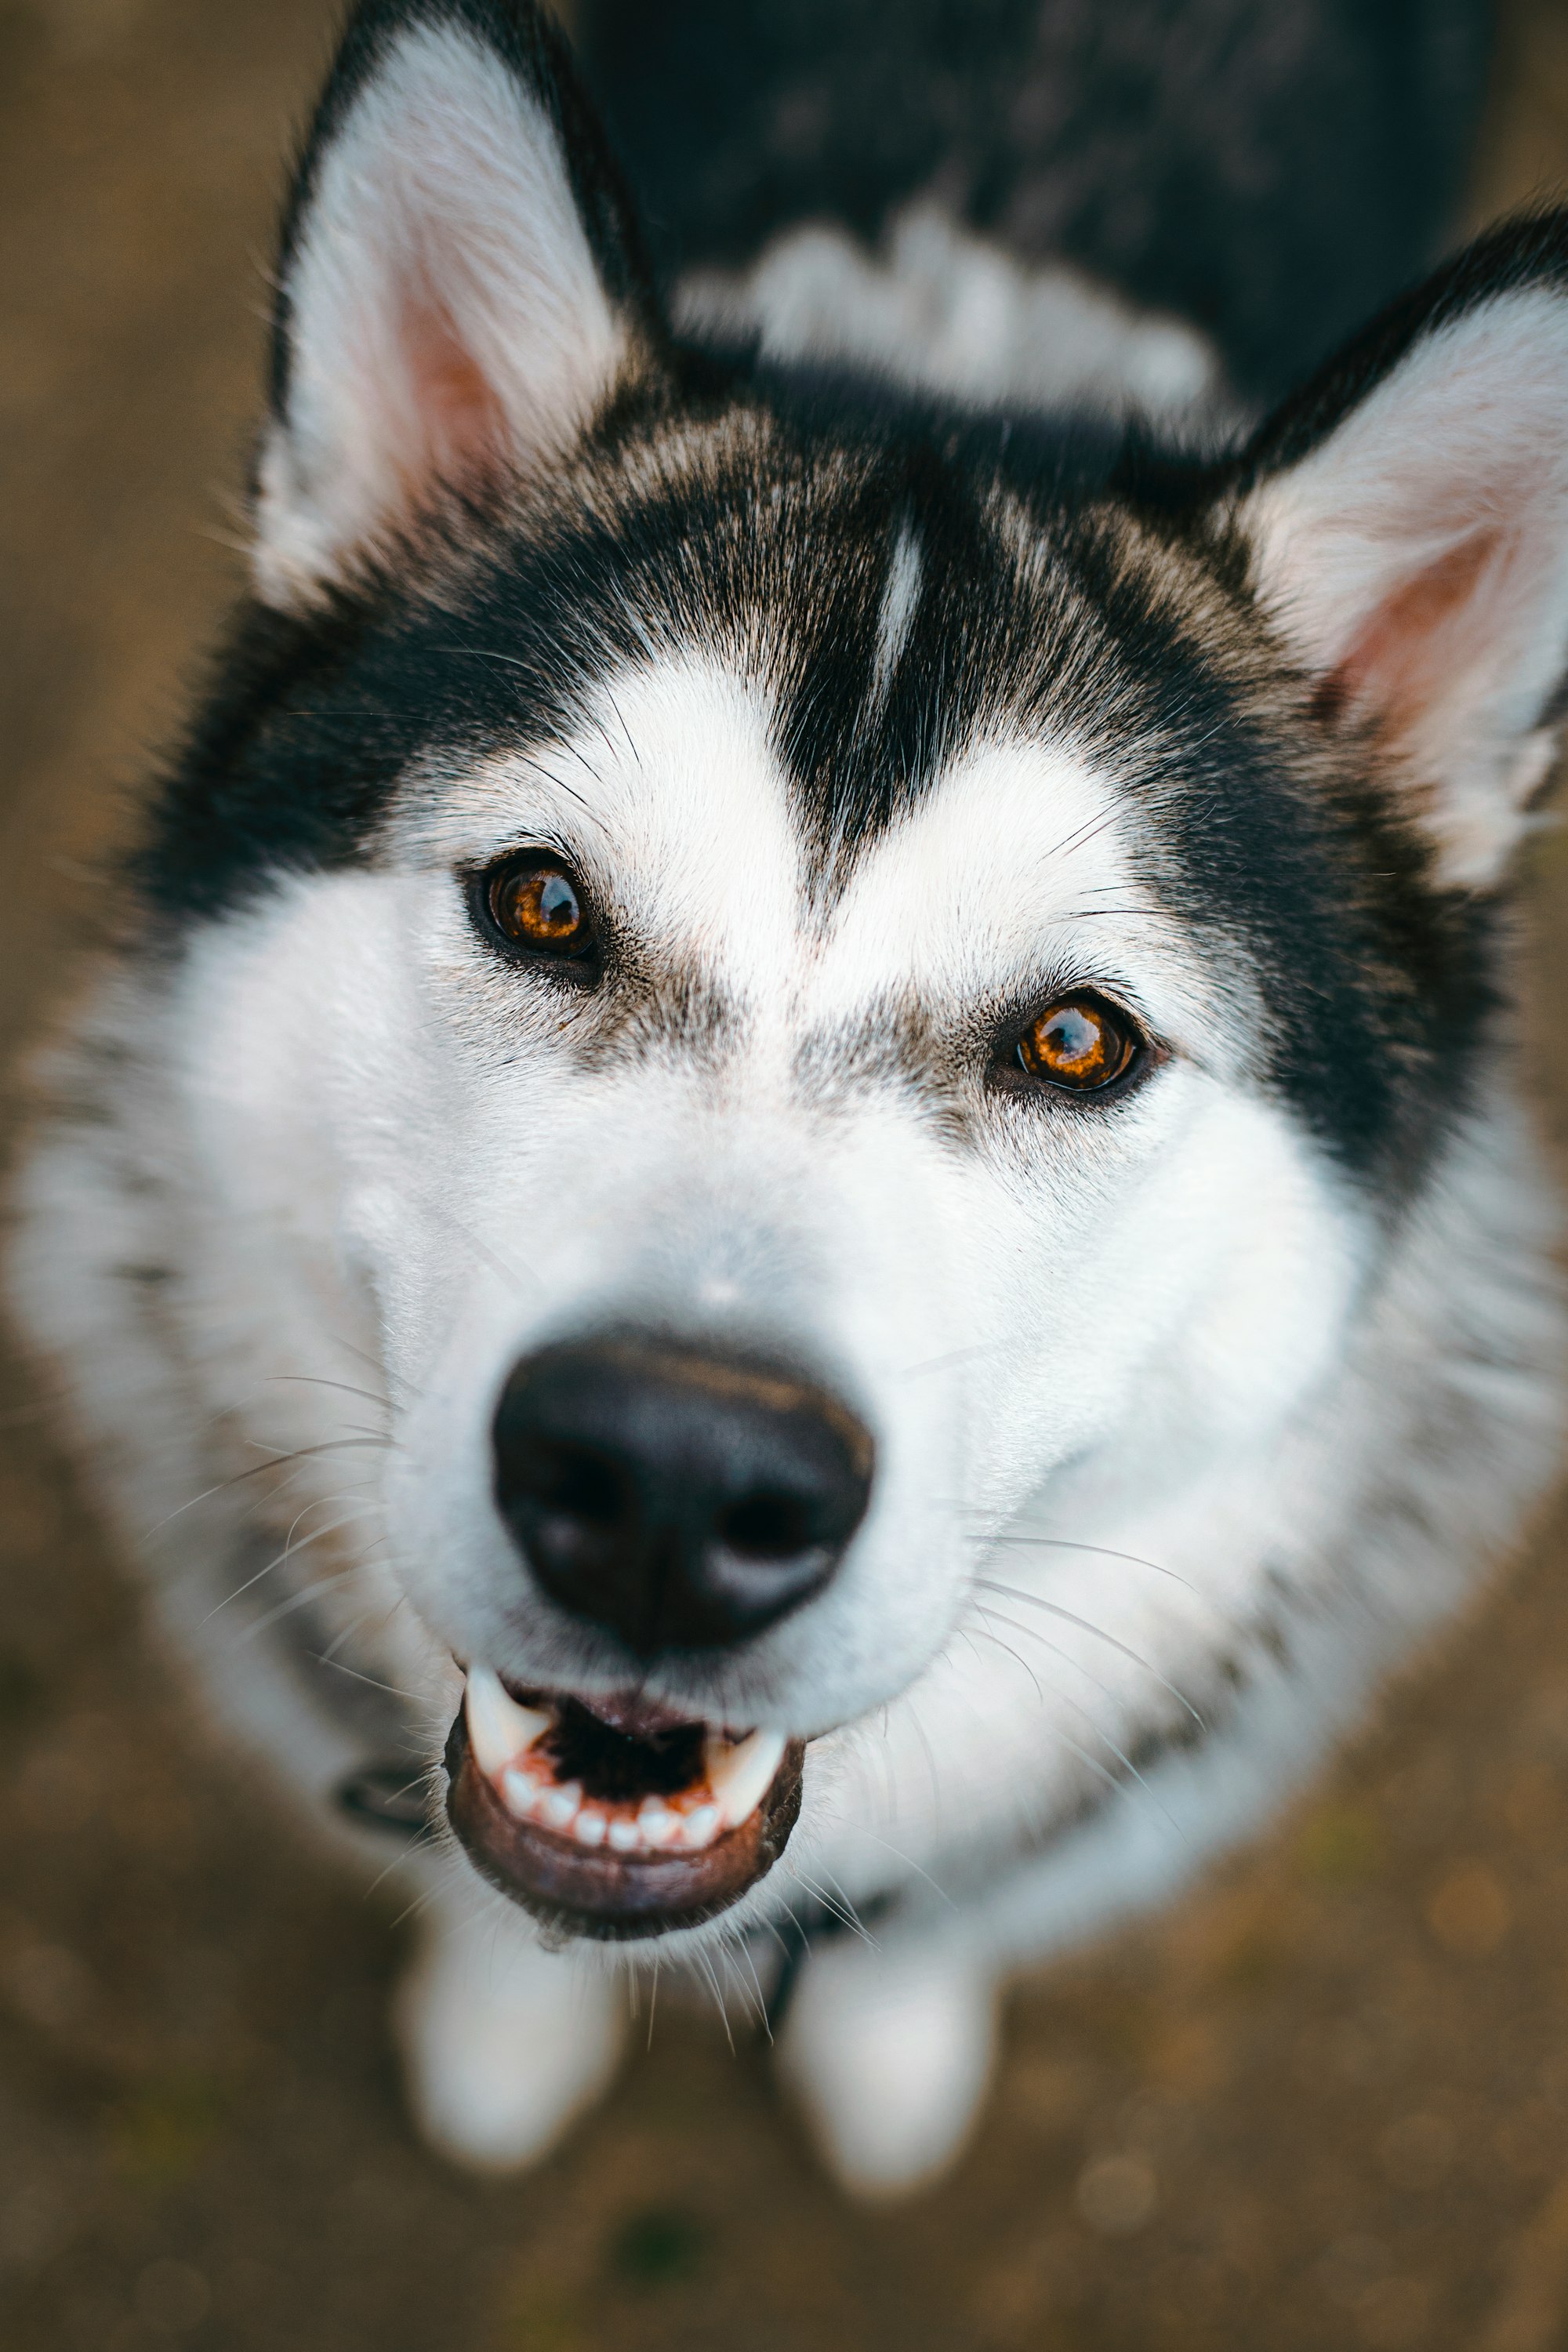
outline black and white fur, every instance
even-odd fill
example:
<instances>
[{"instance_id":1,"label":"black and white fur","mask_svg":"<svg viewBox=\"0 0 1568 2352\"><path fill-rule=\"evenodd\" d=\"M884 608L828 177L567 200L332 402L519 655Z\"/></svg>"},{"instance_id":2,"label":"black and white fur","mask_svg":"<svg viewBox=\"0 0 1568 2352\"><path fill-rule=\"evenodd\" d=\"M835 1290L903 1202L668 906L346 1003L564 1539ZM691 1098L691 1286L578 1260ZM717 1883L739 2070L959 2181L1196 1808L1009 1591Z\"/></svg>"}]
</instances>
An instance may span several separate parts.
<instances>
[{"instance_id":1,"label":"black and white fur","mask_svg":"<svg viewBox=\"0 0 1568 2352\"><path fill-rule=\"evenodd\" d=\"M284 237L274 385L255 475L255 594L150 814L136 918L49 1068L12 1281L29 1328L65 1371L93 1471L219 1724L260 1748L322 1822L344 1777L402 1749L412 1779L434 1764L462 1685L455 1654L529 1682L594 1691L626 1676L608 1640L529 1587L491 1502L487 1436L508 1368L542 1342L624 1321L787 1351L852 1397L879 1445L872 1509L838 1576L755 1643L654 1668L655 1695L715 1720L767 1721L810 1738L801 1821L781 1864L720 1922L668 1938L668 1956L749 1982L795 1920L842 1909L877 1924L812 1948L781 2039L781 2062L841 2177L883 2193L938 2171L978 2106L1005 1975L1161 1897L1268 1816L1398 1659L1513 1540L1557 1454L1565 1326L1550 1257L1560 1217L1519 1097L1506 877L1551 755L1568 648L1568 223L1550 217L1500 231L1402 299L1255 430L1237 422L1284 365L1309 360L1363 228L1380 298L1419 264L1455 167L1476 40L1465 10L1409 11L1407 217L1323 224L1291 332L1271 336L1256 249L1230 250L1223 155L1200 212L1215 315L1151 315L1178 296L1146 255L1120 284L1084 278L1106 182L1054 195L1051 139L1009 131L1065 262L1018 236L960 90L952 152L923 131L843 231L794 182L731 207L773 244L752 268L666 193L679 336L563 42L523 0L372 0L355 12L302 165ZM607 2080L626 1996L596 1951L551 1949L449 1850L424 1858L425 1943L398 2009L416 2103L436 2140L476 2163L526 2160ZM573 1000L497 960L469 920L464 877L529 843L570 856L621 943L611 979ZM1166 1058L1115 1104L1030 1099L987 1083L995 1039L1032 1002L1092 982L1133 1010ZM645 176L653 68L616 79L613 10L587 32ZM1262 8L1310 92L1343 11ZM1332 162L1370 203L1393 131L1370 98ZM1067 39L1068 8L975 10L992 34ZM1184 12L1133 8L1157 87ZM1293 169L1317 161L1278 74ZM723 38L710 10L637 14Z\"/></svg>"}]
</instances>

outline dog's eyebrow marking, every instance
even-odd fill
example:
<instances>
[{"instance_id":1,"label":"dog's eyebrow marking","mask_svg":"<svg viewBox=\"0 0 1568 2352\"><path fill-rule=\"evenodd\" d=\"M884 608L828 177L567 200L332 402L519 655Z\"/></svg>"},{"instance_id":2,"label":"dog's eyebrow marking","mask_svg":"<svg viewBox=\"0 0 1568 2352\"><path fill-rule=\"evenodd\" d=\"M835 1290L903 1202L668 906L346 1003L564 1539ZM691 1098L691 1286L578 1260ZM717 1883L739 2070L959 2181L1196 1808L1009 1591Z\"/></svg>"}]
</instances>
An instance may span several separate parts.
<instances>
[{"instance_id":1,"label":"dog's eyebrow marking","mask_svg":"<svg viewBox=\"0 0 1568 2352\"><path fill-rule=\"evenodd\" d=\"M869 1086L895 1086L912 1093L931 1107L947 1110L964 1066L964 1045L946 1032L918 992L892 992L861 1012L810 1031L797 1042L794 1058L794 1079L805 1099L820 1107Z\"/></svg>"},{"instance_id":2,"label":"dog's eyebrow marking","mask_svg":"<svg viewBox=\"0 0 1568 2352\"><path fill-rule=\"evenodd\" d=\"M914 523L907 517L901 521L893 545L878 621L873 671L868 704L868 716L878 715L886 700L895 671L910 638L924 578L924 558Z\"/></svg>"},{"instance_id":3,"label":"dog's eyebrow marking","mask_svg":"<svg viewBox=\"0 0 1568 2352\"><path fill-rule=\"evenodd\" d=\"M747 1049L753 1026L746 1003L699 961L658 956L634 950L600 1002L597 1020L576 1048L583 1066L595 1069L624 1066L628 1058L658 1055L676 1057L711 1071Z\"/></svg>"}]
</instances>

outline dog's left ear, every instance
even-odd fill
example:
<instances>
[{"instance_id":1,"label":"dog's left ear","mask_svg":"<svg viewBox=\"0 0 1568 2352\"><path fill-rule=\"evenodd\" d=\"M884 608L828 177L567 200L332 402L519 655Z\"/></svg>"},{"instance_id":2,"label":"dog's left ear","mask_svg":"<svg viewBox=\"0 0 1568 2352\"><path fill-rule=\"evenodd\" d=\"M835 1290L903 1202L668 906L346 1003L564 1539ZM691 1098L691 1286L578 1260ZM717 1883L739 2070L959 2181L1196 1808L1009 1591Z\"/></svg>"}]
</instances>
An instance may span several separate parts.
<instances>
[{"instance_id":1,"label":"dog's left ear","mask_svg":"<svg viewBox=\"0 0 1568 2352\"><path fill-rule=\"evenodd\" d=\"M1247 543L1253 589L1294 659L1314 681L1324 719L1367 730L1399 778L1448 883L1484 887L1498 880L1552 758L1568 652L1568 212L1512 226L1484 239L1376 324L1261 430L1245 457L1226 512Z\"/></svg>"},{"instance_id":2,"label":"dog's left ear","mask_svg":"<svg viewBox=\"0 0 1568 2352\"><path fill-rule=\"evenodd\" d=\"M363 0L353 13L307 145L284 225L274 338L271 415L257 467L255 572L265 601L295 608L349 581L454 495L484 496L556 464L627 376L654 370L660 332L631 209L559 29L531 0Z\"/></svg>"}]
</instances>

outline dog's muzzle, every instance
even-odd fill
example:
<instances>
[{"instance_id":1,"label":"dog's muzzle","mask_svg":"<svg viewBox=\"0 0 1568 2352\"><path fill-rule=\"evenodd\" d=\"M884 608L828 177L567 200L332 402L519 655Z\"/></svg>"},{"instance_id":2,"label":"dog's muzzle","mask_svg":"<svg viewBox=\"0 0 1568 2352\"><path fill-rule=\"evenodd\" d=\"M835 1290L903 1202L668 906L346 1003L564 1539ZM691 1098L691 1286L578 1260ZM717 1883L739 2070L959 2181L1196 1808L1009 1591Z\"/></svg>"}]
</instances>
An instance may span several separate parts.
<instances>
[{"instance_id":1,"label":"dog's muzzle","mask_svg":"<svg viewBox=\"0 0 1568 2352\"><path fill-rule=\"evenodd\" d=\"M551 1347L521 1361L505 1386L493 1424L496 1504L533 1577L557 1604L610 1634L635 1664L671 1654L712 1653L755 1638L819 1591L832 1576L868 1507L875 1450L868 1432L843 1402L793 1370L648 1336L613 1336ZM773 1729L704 1724L648 1702L634 1689L609 1697L528 1689L475 1663L447 1749L449 1819L479 1870L512 1898L570 1931L609 1938L649 1936L712 1917L763 1876L783 1851L799 1810L803 1743Z\"/></svg>"}]
</instances>

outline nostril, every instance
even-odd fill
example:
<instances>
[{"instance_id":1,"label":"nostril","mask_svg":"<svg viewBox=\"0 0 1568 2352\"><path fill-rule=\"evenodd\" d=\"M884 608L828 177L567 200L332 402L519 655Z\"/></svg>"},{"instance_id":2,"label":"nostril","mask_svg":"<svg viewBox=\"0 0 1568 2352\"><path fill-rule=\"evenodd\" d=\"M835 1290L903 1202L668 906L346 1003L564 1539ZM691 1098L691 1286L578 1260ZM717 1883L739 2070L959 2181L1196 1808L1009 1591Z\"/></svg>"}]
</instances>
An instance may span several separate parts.
<instances>
[{"instance_id":1,"label":"nostril","mask_svg":"<svg viewBox=\"0 0 1568 2352\"><path fill-rule=\"evenodd\" d=\"M815 1525L816 1516L806 1499L781 1492L763 1492L745 1496L721 1513L716 1530L725 1548L741 1557L762 1561L792 1559L809 1549L821 1540Z\"/></svg>"},{"instance_id":2,"label":"nostril","mask_svg":"<svg viewBox=\"0 0 1568 2352\"><path fill-rule=\"evenodd\" d=\"M551 1514L601 1526L612 1526L624 1517L629 1503L626 1479L612 1464L586 1449L560 1444L539 1449L529 1471L516 1485L531 1492L537 1504Z\"/></svg>"}]
</instances>

